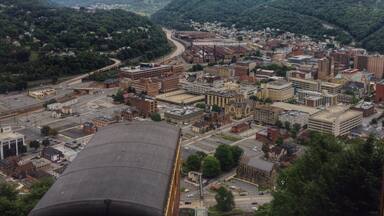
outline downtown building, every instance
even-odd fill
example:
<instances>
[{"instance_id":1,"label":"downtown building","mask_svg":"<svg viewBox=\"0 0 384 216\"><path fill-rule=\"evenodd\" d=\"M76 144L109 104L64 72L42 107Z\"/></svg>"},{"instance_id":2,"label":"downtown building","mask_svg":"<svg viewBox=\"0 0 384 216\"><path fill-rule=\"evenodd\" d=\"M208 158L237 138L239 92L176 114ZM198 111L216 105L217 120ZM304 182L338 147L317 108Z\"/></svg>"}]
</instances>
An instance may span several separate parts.
<instances>
[{"instance_id":1,"label":"downtown building","mask_svg":"<svg viewBox=\"0 0 384 216\"><path fill-rule=\"evenodd\" d=\"M331 79L335 76L334 59L331 57L324 57L326 58L319 59L318 62L318 74L317 78L321 80L327 81Z\"/></svg>"},{"instance_id":2,"label":"downtown building","mask_svg":"<svg viewBox=\"0 0 384 216\"><path fill-rule=\"evenodd\" d=\"M308 127L309 130L315 131L323 133L331 134L335 136L341 136L349 134L351 130L361 125L363 117L363 112L351 110L346 106L333 106L317 113L313 115L309 118Z\"/></svg>"},{"instance_id":3,"label":"downtown building","mask_svg":"<svg viewBox=\"0 0 384 216\"><path fill-rule=\"evenodd\" d=\"M283 101L287 101L293 98L294 96L294 89L291 82L288 82L284 80L277 80L272 82L265 84L263 89L261 93L261 97L264 98L268 98L272 100L273 101L277 101L281 102Z\"/></svg>"},{"instance_id":4,"label":"downtown building","mask_svg":"<svg viewBox=\"0 0 384 216\"><path fill-rule=\"evenodd\" d=\"M184 67L181 65L160 65L149 63L143 63L138 66L134 67L125 67L120 69L119 77L122 78L129 78L134 80L142 78L148 78L155 77L168 76L170 75L182 73L184 71Z\"/></svg>"},{"instance_id":5,"label":"downtown building","mask_svg":"<svg viewBox=\"0 0 384 216\"><path fill-rule=\"evenodd\" d=\"M26 152L25 136L23 134L13 131L12 131L11 127L4 127L0 128L0 160L13 156L17 156L21 154Z\"/></svg>"},{"instance_id":6,"label":"downtown building","mask_svg":"<svg viewBox=\"0 0 384 216\"><path fill-rule=\"evenodd\" d=\"M244 97L244 95L240 94L235 91L225 91L221 92L211 91L205 94L205 103L210 106L214 106L215 105L223 109L225 108L225 106L231 102L241 102L245 100Z\"/></svg>"}]
</instances>

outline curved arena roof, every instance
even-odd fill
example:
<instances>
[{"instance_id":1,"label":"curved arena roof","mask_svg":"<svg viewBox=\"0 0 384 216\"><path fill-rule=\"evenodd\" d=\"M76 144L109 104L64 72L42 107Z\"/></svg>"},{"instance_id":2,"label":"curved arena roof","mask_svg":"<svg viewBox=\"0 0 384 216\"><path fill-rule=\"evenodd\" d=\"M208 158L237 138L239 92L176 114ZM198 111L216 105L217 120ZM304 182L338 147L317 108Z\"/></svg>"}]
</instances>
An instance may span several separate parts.
<instances>
[{"instance_id":1,"label":"curved arena roof","mask_svg":"<svg viewBox=\"0 0 384 216\"><path fill-rule=\"evenodd\" d=\"M154 215L163 215L167 201L170 181L172 177L180 134L180 129L167 124L147 122L148 123L130 123L114 124L104 128L97 132L86 147L79 154L40 201L30 214L32 216L81 215Z\"/></svg>"}]
</instances>

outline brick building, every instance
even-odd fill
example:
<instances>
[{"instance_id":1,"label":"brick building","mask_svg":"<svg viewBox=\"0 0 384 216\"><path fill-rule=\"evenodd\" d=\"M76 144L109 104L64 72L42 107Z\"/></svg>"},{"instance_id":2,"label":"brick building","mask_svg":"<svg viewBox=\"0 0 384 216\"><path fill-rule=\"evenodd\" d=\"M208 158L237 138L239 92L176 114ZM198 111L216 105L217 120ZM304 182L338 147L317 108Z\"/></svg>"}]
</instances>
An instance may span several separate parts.
<instances>
[{"instance_id":1,"label":"brick building","mask_svg":"<svg viewBox=\"0 0 384 216\"><path fill-rule=\"evenodd\" d=\"M376 103L380 103L384 101L384 80L381 81L376 83L375 101Z\"/></svg>"},{"instance_id":2,"label":"brick building","mask_svg":"<svg viewBox=\"0 0 384 216\"><path fill-rule=\"evenodd\" d=\"M160 91L161 93L165 93L177 90L179 89L179 76L177 75L171 75L173 76L164 77L160 77L153 80L155 80L159 82L160 86Z\"/></svg>"},{"instance_id":3,"label":"brick building","mask_svg":"<svg viewBox=\"0 0 384 216\"><path fill-rule=\"evenodd\" d=\"M120 82L120 87L124 89L132 88L137 93L145 92L147 95L151 96L155 96L159 94L160 86L160 82L157 81L156 78L142 78L135 80L127 78L123 78Z\"/></svg>"},{"instance_id":4,"label":"brick building","mask_svg":"<svg viewBox=\"0 0 384 216\"><path fill-rule=\"evenodd\" d=\"M150 97L146 95L138 95L134 94L130 93L132 94L125 94L124 97L124 101L131 106L136 108L140 116L148 117L153 113L154 113L158 111L157 106L157 102L155 98Z\"/></svg>"}]
</instances>

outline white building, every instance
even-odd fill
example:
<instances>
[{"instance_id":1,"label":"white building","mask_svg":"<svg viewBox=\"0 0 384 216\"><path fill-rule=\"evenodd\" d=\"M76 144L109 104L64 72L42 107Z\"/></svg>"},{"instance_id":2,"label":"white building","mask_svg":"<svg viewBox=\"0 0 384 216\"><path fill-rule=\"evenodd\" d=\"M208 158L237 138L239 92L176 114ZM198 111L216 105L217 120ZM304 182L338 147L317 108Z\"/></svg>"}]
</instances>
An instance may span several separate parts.
<instances>
[{"instance_id":1,"label":"white building","mask_svg":"<svg viewBox=\"0 0 384 216\"><path fill-rule=\"evenodd\" d=\"M359 111L351 110L346 106L334 106L313 115L309 118L308 129L322 133L327 133L331 134L335 136L342 136L348 134L352 129L362 125L363 113Z\"/></svg>"},{"instance_id":2,"label":"white building","mask_svg":"<svg viewBox=\"0 0 384 216\"><path fill-rule=\"evenodd\" d=\"M0 159L2 160L8 157L12 156L16 156L26 151L25 138L26 137L22 134L12 131L11 127L3 127L1 128L0 129Z\"/></svg>"}]
</instances>

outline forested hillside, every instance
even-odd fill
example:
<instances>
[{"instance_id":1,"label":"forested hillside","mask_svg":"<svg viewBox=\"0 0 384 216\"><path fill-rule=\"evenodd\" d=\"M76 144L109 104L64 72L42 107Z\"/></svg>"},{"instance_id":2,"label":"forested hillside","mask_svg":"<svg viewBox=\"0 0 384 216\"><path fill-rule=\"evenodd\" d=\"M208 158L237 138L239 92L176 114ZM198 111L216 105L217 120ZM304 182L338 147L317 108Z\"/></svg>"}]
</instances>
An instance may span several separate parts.
<instances>
[{"instance_id":1,"label":"forested hillside","mask_svg":"<svg viewBox=\"0 0 384 216\"><path fill-rule=\"evenodd\" d=\"M339 216L379 216L380 198L384 156L383 141L372 136L365 141L359 139L345 140L326 135L321 135L314 132L306 144L308 148L303 157L299 159L290 167L282 171L279 175L276 191L272 194L274 198L272 203L261 207L254 216L322 216L326 215Z\"/></svg>"},{"instance_id":2,"label":"forested hillside","mask_svg":"<svg viewBox=\"0 0 384 216\"><path fill-rule=\"evenodd\" d=\"M97 4L101 4L110 6L112 5L116 7L137 13L146 14L151 14L162 8L172 0L48 0L51 2L56 4L70 7L77 6L94 6Z\"/></svg>"},{"instance_id":3,"label":"forested hillside","mask_svg":"<svg viewBox=\"0 0 384 216\"><path fill-rule=\"evenodd\" d=\"M0 92L24 89L27 81L52 78L82 73L111 64L107 56L112 53L116 55L123 60L138 58L142 60L148 60L163 55L170 50L166 37L160 28L154 25L146 18L123 10L89 12L89 11L64 8L55 8L44 6L36 0L7 0L0 3Z\"/></svg>"},{"instance_id":4,"label":"forested hillside","mask_svg":"<svg viewBox=\"0 0 384 216\"><path fill-rule=\"evenodd\" d=\"M266 0L207 0L203 1L199 0L174 0L163 9L153 15L152 19L160 24L181 29L187 29L191 20L203 22L206 21L220 21L227 25L236 24L237 27L244 27L250 29L260 29L266 27L272 27L316 37L321 37L324 35L336 36L338 40L344 43L348 43L353 40L364 47L372 51L384 52L384 2L377 0Z\"/></svg>"}]
</instances>

